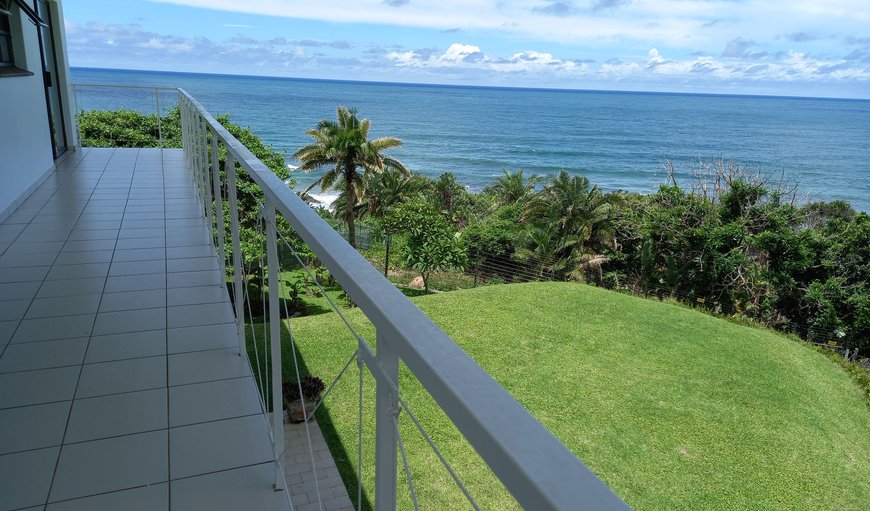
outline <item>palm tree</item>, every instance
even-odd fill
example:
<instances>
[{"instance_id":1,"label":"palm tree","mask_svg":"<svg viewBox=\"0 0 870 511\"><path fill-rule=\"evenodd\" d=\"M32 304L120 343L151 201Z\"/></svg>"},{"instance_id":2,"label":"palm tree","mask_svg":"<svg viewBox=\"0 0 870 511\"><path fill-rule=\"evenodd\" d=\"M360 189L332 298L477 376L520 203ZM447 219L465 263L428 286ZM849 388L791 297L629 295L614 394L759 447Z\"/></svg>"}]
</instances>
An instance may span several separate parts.
<instances>
[{"instance_id":1,"label":"palm tree","mask_svg":"<svg viewBox=\"0 0 870 511\"><path fill-rule=\"evenodd\" d=\"M358 199L365 196L365 176L380 173L387 169L393 169L405 175L410 174L400 161L382 154L386 150L400 146L402 142L399 138L388 137L368 140L371 123L368 119L359 120L357 109L339 106L337 110L337 121L321 120L316 127L305 132L315 141L296 151L293 156L301 162L300 170L309 172L327 165L332 166L316 181L306 191L319 184L322 190L335 189L343 191L345 196L343 218L348 225L348 242L356 248L355 209Z\"/></svg>"},{"instance_id":2,"label":"palm tree","mask_svg":"<svg viewBox=\"0 0 870 511\"><path fill-rule=\"evenodd\" d=\"M497 178L494 183L487 188L487 191L495 196L496 200L494 206L497 207L515 204L528 198L534 192L536 184L540 181L540 177L534 175L526 179L523 174L523 170L519 169L515 173L511 173L507 170L502 171L504 175Z\"/></svg>"},{"instance_id":3,"label":"palm tree","mask_svg":"<svg viewBox=\"0 0 870 511\"><path fill-rule=\"evenodd\" d=\"M364 179L365 183L365 196L357 196L357 203L354 207L356 218L361 219L368 215L374 217L382 217L389 208L405 202L423 193L432 186L431 180L419 175L409 175L394 169L385 169L383 173L366 175ZM346 210L346 195L343 190L332 204L337 212Z\"/></svg>"},{"instance_id":4,"label":"palm tree","mask_svg":"<svg viewBox=\"0 0 870 511\"><path fill-rule=\"evenodd\" d=\"M607 259L599 253L611 244L610 227L612 216L611 206L607 197L603 194L583 176L571 176L563 170L529 201L523 213L523 220L533 225L541 226L545 225L555 227L557 241L551 245L553 259L560 262L559 266L570 270L569 276L574 277L582 276L586 269L597 269Z\"/></svg>"}]
</instances>

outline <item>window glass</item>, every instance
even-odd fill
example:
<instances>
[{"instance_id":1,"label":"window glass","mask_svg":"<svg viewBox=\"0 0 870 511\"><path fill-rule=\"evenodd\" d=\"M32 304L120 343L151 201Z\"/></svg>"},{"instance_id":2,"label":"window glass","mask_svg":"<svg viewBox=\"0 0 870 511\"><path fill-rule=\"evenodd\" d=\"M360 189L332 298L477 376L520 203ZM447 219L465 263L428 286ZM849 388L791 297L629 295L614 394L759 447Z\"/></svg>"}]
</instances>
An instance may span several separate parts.
<instances>
[{"instance_id":1,"label":"window glass","mask_svg":"<svg viewBox=\"0 0 870 511\"><path fill-rule=\"evenodd\" d=\"M0 66L11 66L14 64L14 60L12 52L12 41L10 17L8 14L0 13Z\"/></svg>"}]
</instances>

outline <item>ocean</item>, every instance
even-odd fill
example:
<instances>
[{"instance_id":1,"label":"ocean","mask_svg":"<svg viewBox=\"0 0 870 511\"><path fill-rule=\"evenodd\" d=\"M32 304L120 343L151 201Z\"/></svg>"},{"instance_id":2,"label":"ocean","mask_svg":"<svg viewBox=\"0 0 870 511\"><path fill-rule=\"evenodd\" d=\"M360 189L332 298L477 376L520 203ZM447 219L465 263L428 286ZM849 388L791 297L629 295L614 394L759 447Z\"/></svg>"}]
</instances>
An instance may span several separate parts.
<instances>
[{"instance_id":1,"label":"ocean","mask_svg":"<svg viewBox=\"0 0 870 511\"><path fill-rule=\"evenodd\" d=\"M650 192L666 181L662 163L673 160L683 178L695 163L721 157L796 182L802 195L815 200L847 200L857 209L870 212L870 100L528 89L384 83L72 68L73 83L91 83L183 87L214 114L229 113L234 123L249 127L267 143L286 154L288 165L295 165L291 153L311 140L303 133L324 118L334 119L337 105L355 107L372 122L371 137L396 136L405 144L391 153L413 171L432 177L451 171L470 190L479 191L505 170L523 169L526 174L552 175L562 169L584 175L604 190ZM120 106L125 93L114 89L88 89L79 96L80 109ZM301 188L313 181L315 175L294 173Z\"/></svg>"}]
</instances>

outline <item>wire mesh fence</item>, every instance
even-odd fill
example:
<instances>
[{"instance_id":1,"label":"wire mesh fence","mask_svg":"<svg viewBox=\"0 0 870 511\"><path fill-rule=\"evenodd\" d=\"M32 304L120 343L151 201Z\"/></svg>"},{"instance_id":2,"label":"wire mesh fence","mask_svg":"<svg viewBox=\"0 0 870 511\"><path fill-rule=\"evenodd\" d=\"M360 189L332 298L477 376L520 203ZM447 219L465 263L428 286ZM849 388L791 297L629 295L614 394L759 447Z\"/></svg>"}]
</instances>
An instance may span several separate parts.
<instances>
[{"instance_id":1,"label":"wire mesh fence","mask_svg":"<svg viewBox=\"0 0 870 511\"><path fill-rule=\"evenodd\" d=\"M691 293L679 288L652 284L647 280L640 277L627 277L617 278L604 272L601 268L591 267L581 275L572 275L551 258L539 258L528 256L521 258L509 255L476 250L469 254L468 264L459 273L467 277L461 281L464 287L543 281L582 282L611 290L663 301L670 300L718 316L763 322L757 319L746 306L714 296ZM851 334L835 328L826 328L814 325L803 327L783 320L767 326L787 334L793 334L815 345L838 352L850 360L857 360L858 351L849 347L853 338ZM396 257L392 261L394 270L401 269L400 260ZM458 282L454 278L451 283Z\"/></svg>"}]
</instances>

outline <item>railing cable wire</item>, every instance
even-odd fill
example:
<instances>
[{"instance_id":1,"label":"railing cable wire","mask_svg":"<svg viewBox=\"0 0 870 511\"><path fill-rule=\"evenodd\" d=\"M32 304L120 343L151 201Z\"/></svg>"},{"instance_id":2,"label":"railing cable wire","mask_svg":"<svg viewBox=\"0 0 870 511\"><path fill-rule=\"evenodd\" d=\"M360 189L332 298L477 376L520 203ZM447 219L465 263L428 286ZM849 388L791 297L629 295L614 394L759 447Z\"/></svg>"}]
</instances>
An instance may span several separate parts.
<instances>
[{"instance_id":1,"label":"railing cable wire","mask_svg":"<svg viewBox=\"0 0 870 511\"><path fill-rule=\"evenodd\" d=\"M398 409L393 415L393 421L394 425L399 448L403 462L405 472L415 511L419 511L419 505L414 486L404 445L398 425Z\"/></svg>"},{"instance_id":2,"label":"railing cable wire","mask_svg":"<svg viewBox=\"0 0 870 511\"><path fill-rule=\"evenodd\" d=\"M322 498L319 486L319 481L313 451L313 443L311 437L309 425L309 417L305 408L305 399L302 389L301 378L296 350L295 339L291 328L288 321L287 327L290 341L290 347L293 358L294 367L299 395L303 413L303 420L309 451L309 456L315 485L315 489L318 499L319 508L323 511L323 505ZM279 296L283 295L283 282L279 279L278 288ZM286 300L284 304L286 315Z\"/></svg>"},{"instance_id":3,"label":"railing cable wire","mask_svg":"<svg viewBox=\"0 0 870 511\"><path fill-rule=\"evenodd\" d=\"M263 362L267 367L268 363L268 356L269 352L268 348L271 342L268 326L267 317L268 313L266 305L265 288L266 283L264 254L266 250L265 243L265 219L261 213L257 221L257 233L260 243L259 261L260 279L260 294L263 319L262 325L263 327L264 352ZM271 402L270 397L271 385L263 387L264 399L267 403ZM268 321L273 320L269 316ZM267 376L266 381L271 379ZM260 211L263 211L261 206Z\"/></svg>"},{"instance_id":4,"label":"railing cable wire","mask_svg":"<svg viewBox=\"0 0 870 511\"><path fill-rule=\"evenodd\" d=\"M306 264L302 260L281 232L278 232L279 235L299 263L321 292L335 312L336 312L348 328L358 341L368 347L368 345L364 338L360 335L341 311L337 305L328 294L325 289L320 283L317 278Z\"/></svg>"},{"instance_id":5,"label":"railing cable wire","mask_svg":"<svg viewBox=\"0 0 870 511\"><path fill-rule=\"evenodd\" d=\"M252 310L249 293L249 281L248 272L244 271L243 279L244 281L242 292L243 297L248 310L249 324L253 342L255 355L255 360L257 368L257 373L260 385L261 393L261 398L265 404L266 401L265 394L263 369L260 361L256 330L254 324Z\"/></svg>"},{"instance_id":6,"label":"railing cable wire","mask_svg":"<svg viewBox=\"0 0 870 511\"><path fill-rule=\"evenodd\" d=\"M358 394L358 454L357 485L357 510L362 511L362 471L363 449L363 362L360 356L358 347L356 355L359 372L358 385L359 385Z\"/></svg>"},{"instance_id":7,"label":"railing cable wire","mask_svg":"<svg viewBox=\"0 0 870 511\"><path fill-rule=\"evenodd\" d=\"M405 410L452 478L475 510L480 511L479 507L452 467L437 447L408 406L398 393L398 389L394 389L401 407ZM317 287L342 319L350 330L357 338L360 343L366 342L344 316L310 269L304 262L283 234L279 232L279 236ZM345 365L330 387L334 386L353 360L353 355ZM361 493L361 474L358 479ZM359 347L354 355L359 358ZM317 406L321 404L326 397L325 394ZM362 436L362 426L360 422L360 439ZM362 405L360 401L360 418L362 413ZM358 358L358 365L362 365L362 361ZM360 445L360 459L362 450ZM362 394L362 386L359 393ZM361 458L359 464L361 465Z\"/></svg>"},{"instance_id":8,"label":"railing cable wire","mask_svg":"<svg viewBox=\"0 0 870 511\"><path fill-rule=\"evenodd\" d=\"M452 467L437 447L434 442L424 429L419 421L411 411L406 402L398 395L398 401L402 409L404 409L422 435L448 472L454 481L463 493L471 505L476 511L480 511L480 508L458 476Z\"/></svg>"}]
</instances>

